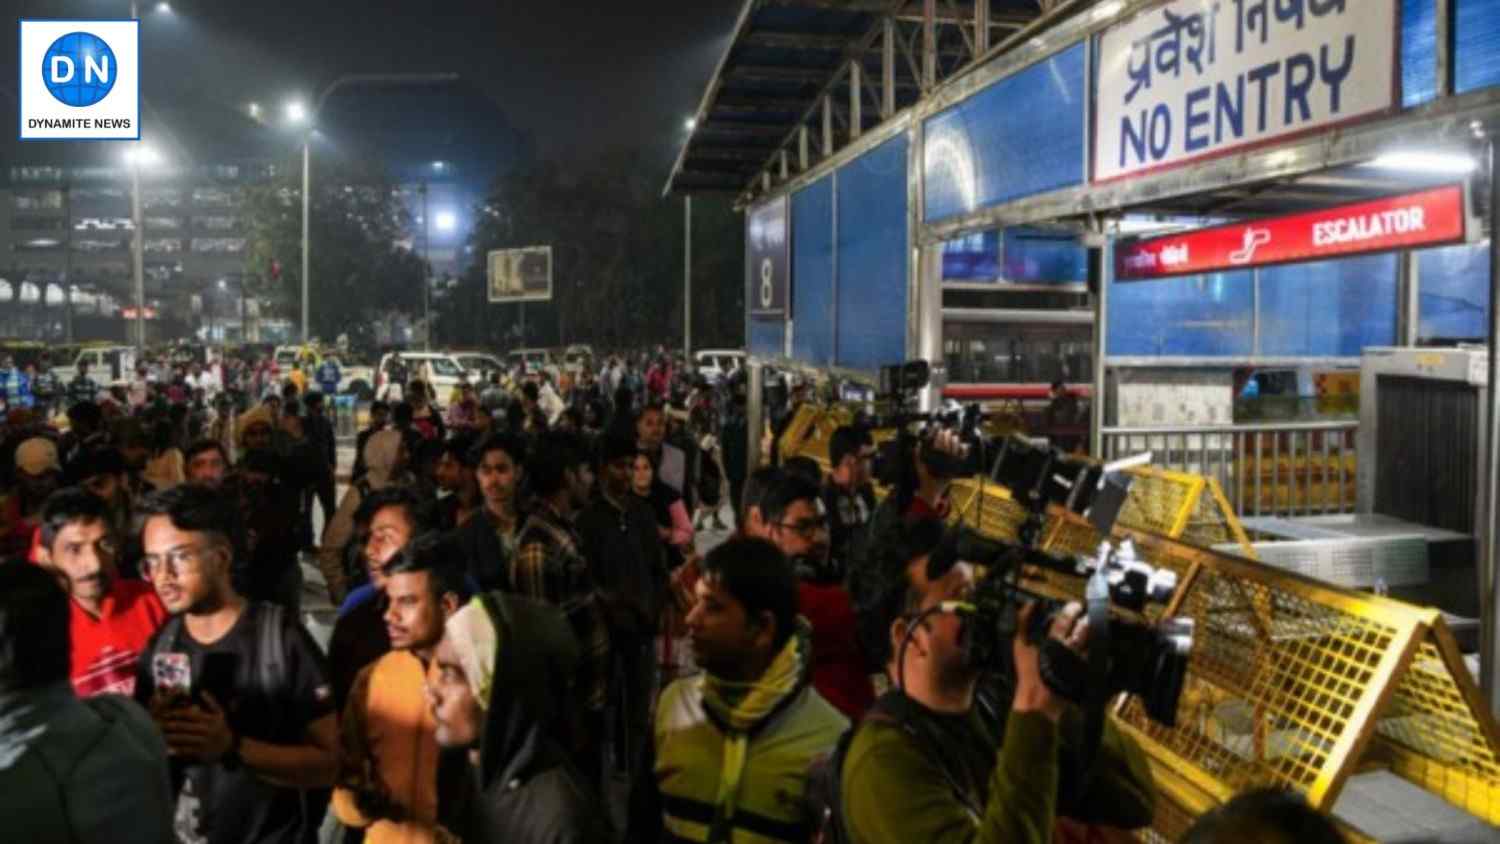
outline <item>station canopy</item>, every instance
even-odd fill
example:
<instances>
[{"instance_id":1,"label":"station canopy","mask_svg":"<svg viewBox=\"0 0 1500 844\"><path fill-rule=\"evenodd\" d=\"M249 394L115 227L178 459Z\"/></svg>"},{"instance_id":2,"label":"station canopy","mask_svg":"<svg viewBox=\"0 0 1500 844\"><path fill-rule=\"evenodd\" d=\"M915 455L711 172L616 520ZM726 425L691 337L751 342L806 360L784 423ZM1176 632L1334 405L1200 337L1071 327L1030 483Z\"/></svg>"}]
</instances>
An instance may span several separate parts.
<instances>
[{"instance_id":1,"label":"station canopy","mask_svg":"<svg viewBox=\"0 0 1500 844\"><path fill-rule=\"evenodd\" d=\"M919 101L924 0L746 0L730 41L706 89L666 187L667 193L743 192L785 146L795 150L795 131L804 124L822 133L821 100L831 94L834 135L847 139L850 125L848 66L857 58L863 71L865 97L859 120L864 130L882 123L880 108L885 20L892 18L896 43L894 69L896 112ZM936 0L934 7L938 53L938 75L941 79L975 59L975 0ZM977 0L988 4L989 43L996 44L1062 4L1059 0ZM815 140L813 161L826 157Z\"/></svg>"}]
</instances>

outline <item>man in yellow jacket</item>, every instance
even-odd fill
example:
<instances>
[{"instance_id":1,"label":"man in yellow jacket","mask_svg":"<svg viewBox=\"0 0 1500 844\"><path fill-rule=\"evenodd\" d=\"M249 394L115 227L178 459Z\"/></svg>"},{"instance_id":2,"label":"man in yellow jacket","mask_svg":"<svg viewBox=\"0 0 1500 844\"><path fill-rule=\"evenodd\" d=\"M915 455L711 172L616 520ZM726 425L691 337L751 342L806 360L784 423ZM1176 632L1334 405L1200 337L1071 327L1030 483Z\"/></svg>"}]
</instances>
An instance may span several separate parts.
<instances>
[{"instance_id":1,"label":"man in yellow jacket","mask_svg":"<svg viewBox=\"0 0 1500 844\"><path fill-rule=\"evenodd\" d=\"M365 829L368 844L422 844L452 840L438 826L438 746L435 739L435 723L425 697L424 681L432 653L442 638L445 620L461 607L465 598L464 572L438 537L429 536L413 542L387 565L385 593L389 605L384 618L393 650L358 674L343 715L338 779L332 804L336 817L347 826Z\"/></svg>"}]
</instances>

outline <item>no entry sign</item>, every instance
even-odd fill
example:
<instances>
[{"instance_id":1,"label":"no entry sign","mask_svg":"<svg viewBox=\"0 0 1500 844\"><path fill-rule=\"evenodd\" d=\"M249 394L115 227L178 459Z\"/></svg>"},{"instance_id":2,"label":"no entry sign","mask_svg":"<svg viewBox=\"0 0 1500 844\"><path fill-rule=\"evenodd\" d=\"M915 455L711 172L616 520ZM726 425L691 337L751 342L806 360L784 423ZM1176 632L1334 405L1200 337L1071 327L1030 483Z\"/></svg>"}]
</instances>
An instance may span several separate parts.
<instances>
[{"instance_id":1,"label":"no entry sign","mask_svg":"<svg viewBox=\"0 0 1500 844\"><path fill-rule=\"evenodd\" d=\"M1136 281L1338 257L1459 242L1467 235L1464 190L1459 184L1426 191L1289 216L1199 230L1121 244L1115 248L1115 278L1120 281Z\"/></svg>"}]
</instances>

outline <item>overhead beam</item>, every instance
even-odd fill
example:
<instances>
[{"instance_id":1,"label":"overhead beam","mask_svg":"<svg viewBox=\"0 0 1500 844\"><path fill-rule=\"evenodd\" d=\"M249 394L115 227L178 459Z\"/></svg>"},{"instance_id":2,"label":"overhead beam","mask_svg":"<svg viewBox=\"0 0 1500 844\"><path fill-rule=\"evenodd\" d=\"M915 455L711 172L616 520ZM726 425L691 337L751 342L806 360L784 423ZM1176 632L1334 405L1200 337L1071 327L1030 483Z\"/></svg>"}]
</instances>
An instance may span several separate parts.
<instances>
[{"instance_id":1,"label":"overhead beam","mask_svg":"<svg viewBox=\"0 0 1500 844\"><path fill-rule=\"evenodd\" d=\"M717 98L710 106L710 112L752 113L775 112L804 113L813 100L812 98L768 97L758 97L751 95L734 95Z\"/></svg>"},{"instance_id":2,"label":"overhead beam","mask_svg":"<svg viewBox=\"0 0 1500 844\"><path fill-rule=\"evenodd\" d=\"M783 138L789 130L785 124L767 124L739 121L710 120L698 127L697 132L705 134L722 134L745 135L759 137Z\"/></svg>"},{"instance_id":3,"label":"overhead beam","mask_svg":"<svg viewBox=\"0 0 1500 844\"><path fill-rule=\"evenodd\" d=\"M754 80L816 84L825 80L832 74L837 71L837 67L821 68L798 68L752 65L738 65L728 71L728 78L739 80Z\"/></svg>"},{"instance_id":4,"label":"overhead beam","mask_svg":"<svg viewBox=\"0 0 1500 844\"><path fill-rule=\"evenodd\" d=\"M828 51L842 51L847 48L851 39L835 35L816 35L782 32L763 31L750 33L742 42L747 46L778 49Z\"/></svg>"}]
</instances>

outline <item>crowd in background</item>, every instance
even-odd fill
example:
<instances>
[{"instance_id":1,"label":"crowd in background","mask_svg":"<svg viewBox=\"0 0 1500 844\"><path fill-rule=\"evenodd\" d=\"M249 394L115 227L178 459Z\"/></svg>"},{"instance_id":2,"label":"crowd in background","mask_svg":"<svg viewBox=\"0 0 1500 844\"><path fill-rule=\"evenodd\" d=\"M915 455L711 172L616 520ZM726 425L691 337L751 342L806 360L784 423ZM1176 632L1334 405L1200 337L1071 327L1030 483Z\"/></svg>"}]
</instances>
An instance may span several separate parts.
<instances>
[{"instance_id":1,"label":"crowd in background","mask_svg":"<svg viewBox=\"0 0 1500 844\"><path fill-rule=\"evenodd\" d=\"M1090 740L1082 716L1041 678L1039 642L1018 634L1000 683L965 657L963 622L951 608L972 596L975 574L966 563L938 570L950 477L926 453L951 447L941 437L899 456L889 495L875 496L872 432L846 425L831 434L826 467L804 457L748 470L745 378L737 371L712 384L660 349L566 372L493 371L438 397L423 372L398 371L360 420L348 477L340 476L338 421L328 410L337 375L310 365L280 372L272 359L177 366L148 357L124 384L101 387L84 367L65 385L38 368L1 367L7 404L0 449L0 814L13 841L215 843L316 841L331 814L342 842L831 842L1110 841L1151 822L1156 791L1139 746L1108 723ZM1337 841L1337 832L1280 795L1215 815L1198 841ZM1049 645L1081 651L1088 629L1073 606L1049 621ZM326 645L310 634L304 599L324 593L337 612ZM770 408L779 429L805 395L793 390ZM703 554L699 537L732 521L735 534Z\"/></svg>"}]
</instances>

